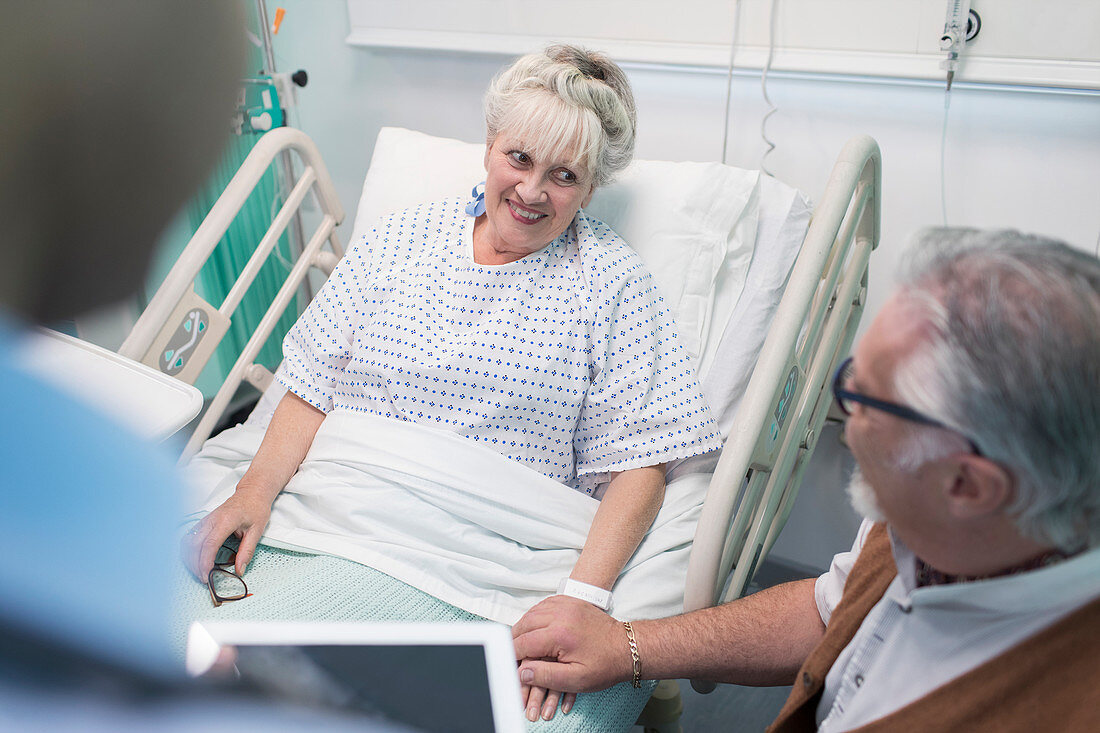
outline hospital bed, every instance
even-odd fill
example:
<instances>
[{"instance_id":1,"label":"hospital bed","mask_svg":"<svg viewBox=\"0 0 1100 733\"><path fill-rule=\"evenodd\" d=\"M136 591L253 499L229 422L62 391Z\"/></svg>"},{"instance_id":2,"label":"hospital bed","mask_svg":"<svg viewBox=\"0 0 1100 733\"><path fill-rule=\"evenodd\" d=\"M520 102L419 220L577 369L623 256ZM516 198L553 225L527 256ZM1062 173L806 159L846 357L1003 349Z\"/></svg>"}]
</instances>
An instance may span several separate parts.
<instances>
[{"instance_id":1,"label":"hospital bed","mask_svg":"<svg viewBox=\"0 0 1100 733\"><path fill-rule=\"evenodd\" d=\"M831 405L830 380L836 365L849 351L866 297L868 261L879 240L880 158L876 142L862 135L843 148L815 212L797 191L761 174L714 164L636 161L614 185L599 191L586 211L608 223L640 252L674 314L726 443L719 457L693 459L670 467L669 482L682 475L705 473L710 477L686 571L684 610L699 609L741 596L784 525ZM344 252L335 232L345 215L317 147L300 131L284 128L264 134L192 239L120 349L120 353L192 383L229 327L235 309L297 210L310 200L315 223L279 292L190 437L182 461L199 450L245 381L264 394L249 421L268 418L282 393L269 370L253 362L283 311L293 303L313 269L328 274ZM482 173L483 147L387 127L380 133L355 220L353 242L381 215L427 200L466 194ZM215 307L195 292L196 275L265 171L283 151L294 151L300 162L295 184L225 300Z\"/></svg>"}]
</instances>

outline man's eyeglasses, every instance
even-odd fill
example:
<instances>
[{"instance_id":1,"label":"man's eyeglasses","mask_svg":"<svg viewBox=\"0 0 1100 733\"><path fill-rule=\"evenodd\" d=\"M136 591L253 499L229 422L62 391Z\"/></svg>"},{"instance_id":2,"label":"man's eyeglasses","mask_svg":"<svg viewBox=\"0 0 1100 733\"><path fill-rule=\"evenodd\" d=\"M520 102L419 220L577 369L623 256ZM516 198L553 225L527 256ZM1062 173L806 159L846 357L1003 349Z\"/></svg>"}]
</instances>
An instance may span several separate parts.
<instances>
[{"instance_id":1,"label":"man's eyeglasses","mask_svg":"<svg viewBox=\"0 0 1100 733\"><path fill-rule=\"evenodd\" d=\"M243 599L249 594L245 583L242 578L230 569L234 566L240 540L236 535L230 535L218 550L214 562L214 568L209 572L207 585L215 607L219 607L222 603Z\"/></svg>"},{"instance_id":2,"label":"man's eyeglasses","mask_svg":"<svg viewBox=\"0 0 1100 733\"><path fill-rule=\"evenodd\" d=\"M846 415L851 415L854 403L877 409L908 421L943 429L958 433L957 430L912 408L854 392L844 388L852 372L852 357L848 357L839 366L833 379L833 394L839 408ZM968 442L973 453L979 456L983 455L975 442L967 436L963 436Z\"/></svg>"}]
</instances>

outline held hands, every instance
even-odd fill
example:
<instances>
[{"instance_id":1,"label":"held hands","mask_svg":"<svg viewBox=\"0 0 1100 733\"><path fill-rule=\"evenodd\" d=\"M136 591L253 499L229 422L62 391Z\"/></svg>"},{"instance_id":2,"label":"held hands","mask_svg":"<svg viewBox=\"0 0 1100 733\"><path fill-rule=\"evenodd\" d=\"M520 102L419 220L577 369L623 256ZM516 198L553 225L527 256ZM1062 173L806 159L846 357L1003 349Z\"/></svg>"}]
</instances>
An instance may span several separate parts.
<instances>
[{"instance_id":1,"label":"held hands","mask_svg":"<svg viewBox=\"0 0 1100 733\"><path fill-rule=\"evenodd\" d=\"M249 491L239 484L236 492L222 504L200 521L181 541L181 552L185 565L200 581L205 582L213 566L215 557L223 542L232 534L237 534L241 540L235 563L235 572L240 576L252 557L270 517L271 510L270 501Z\"/></svg>"},{"instance_id":2,"label":"held hands","mask_svg":"<svg viewBox=\"0 0 1100 733\"><path fill-rule=\"evenodd\" d=\"M537 718L540 709L544 720L552 719L561 691L568 693L562 700L563 713L569 713L577 692L599 690L633 677L634 665L626 629L594 604L608 607L608 593L654 520L662 503L665 487L664 465L660 464L613 473L588 532L584 547L568 579L558 592L569 594L552 596L531 608L513 628L513 633L528 720Z\"/></svg>"},{"instance_id":3,"label":"held hands","mask_svg":"<svg viewBox=\"0 0 1100 733\"><path fill-rule=\"evenodd\" d=\"M557 595L545 599L528 611L512 629L525 705L530 720L532 708L538 713L540 705L543 719L552 719L560 695L559 690L568 692L562 700L563 713L569 713L576 693L601 690L632 678L633 665L625 632L621 623L589 603L572 597Z\"/></svg>"}]
</instances>

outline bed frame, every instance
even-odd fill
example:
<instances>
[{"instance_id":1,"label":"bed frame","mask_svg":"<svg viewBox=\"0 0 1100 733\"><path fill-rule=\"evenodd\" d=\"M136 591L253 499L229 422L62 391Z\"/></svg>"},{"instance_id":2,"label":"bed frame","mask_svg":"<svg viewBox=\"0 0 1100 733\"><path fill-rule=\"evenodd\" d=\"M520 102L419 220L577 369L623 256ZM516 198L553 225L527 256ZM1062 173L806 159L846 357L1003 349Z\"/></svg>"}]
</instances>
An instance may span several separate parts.
<instances>
[{"instance_id":1,"label":"bed frame","mask_svg":"<svg viewBox=\"0 0 1100 733\"><path fill-rule=\"evenodd\" d=\"M831 173L822 201L817 208L710 483L690 556L685 593L685 611L703 609L742 596L760 562L772 548L791 511L803 475L833 402L830 385L837 366L850 350L866 301L869 259L880 238L881 160L878 144L868 136L856 136L845 145ZM709 693L715 683L693 680L695 690Z\"/></svg>"},{"instance_id":2,"label":"bed frame","mask_svg":"<svg viewBox=\"0 0 1100 733\"><path fill-rule=\"evenodd\" d=\"M836 365L850 350L866 299L869 258L880 236L881 164L878 146L869 136L851 138L841 152L812 220L710 484L690 557L685 594L685 612L711 606L741 596L784 525L832 403L830 384ZM193 383L227 329L234 310L308 194L315 197L321 220L294 263L288 278L188 440L181 461L196 453L226 410L243 380L263 392L273 379L269 370L252 362L313 267L328 275L343 253L334 228L344 220L344 212L316 146L302 131L281 127L262 136L186 248L122 346L119 353L163 370L165 348L187 317L205 318L206 329L174 376ZM284 151L294 151L302 162L293 189L224 302L216 309L196 294L193 281L268 166ZM697 691L713 690L713 682L692 681ZM647 730L677 730L675 721L667 728L647 722Z\"/></svg>"},{"instance_id":3,"label":"bed frame","mask_svg":"<svg viewBox=\"0 0 1100 733\"><path fill-rule=\"evenodd\" d=\"M822 201L817 207L713 475L692 546L685 589L684 612L710 607L742 597L760 562L772 548L791 511L804 472L832 407L831 381L838 364L850 350L866 301L869 259L880 239L881 157L877 142L865 135L849 139L833 167ZM647 733L681 733L682 703L678 685L672 679L660 682L638 720ZM717 684L708 680L691 680L692 687L703 694L713 691Z\"/></svg>"},{"instance_id":4,"label":"bed frame","mask_svg":"<svg viewBox=\"0 0 1100 733\"><path fill-rule=\"evenodd\" d=\"M211 434L244 380L262 393L272 382L272 372L253 361L314 267L328 276L344 253L334 229L344 220L345 214L328 171L314 142L300 130L283 127L269 132L260 138L181 254L119 350L119 354L159 369L193 385L228 329L232 315L309 194L313 196L321 219L295 260L287 278L191 434L180 459L181 464L195 454ZM276 157L290 151L298 154L303 168L299 175L291 172L294 186L221 305L216 308L197 295L193 286L200 270ZM186 321L205 324L200 335L196 326L195 343L183 356L175 349L167 369L165 362L166 349L182 324ZM185 362L177 367L175 361L181 359Z\"/></svg>"}]
</instances>

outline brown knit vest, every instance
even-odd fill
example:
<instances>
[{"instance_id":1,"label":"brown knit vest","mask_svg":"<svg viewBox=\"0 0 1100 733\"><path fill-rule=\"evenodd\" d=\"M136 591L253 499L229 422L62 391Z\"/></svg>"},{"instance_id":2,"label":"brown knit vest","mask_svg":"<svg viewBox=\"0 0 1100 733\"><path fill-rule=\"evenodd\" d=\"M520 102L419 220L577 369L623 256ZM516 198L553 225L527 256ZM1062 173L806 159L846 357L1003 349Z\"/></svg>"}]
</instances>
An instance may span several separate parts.
<instances>
[{"instance_id":1,"label":"brown knit vest","mask_svg":"<svg viewBox=\"0 0 1100 733\"><path fill-rule=\"evenodd\" d=\"M1038 731L1097 733L1100 729L1100 599L1097 599L996 657L884 717L855 730L862 732L901 731L973 732L986 731L1031 733ZM871 531L846 582L842 599L834 610L823 637L802 666L790 694L776 721L767 729L773 733L815 730L815 714L827 673L897 574L885 525L879 523Z\"/></svg>"}]
</instances>

